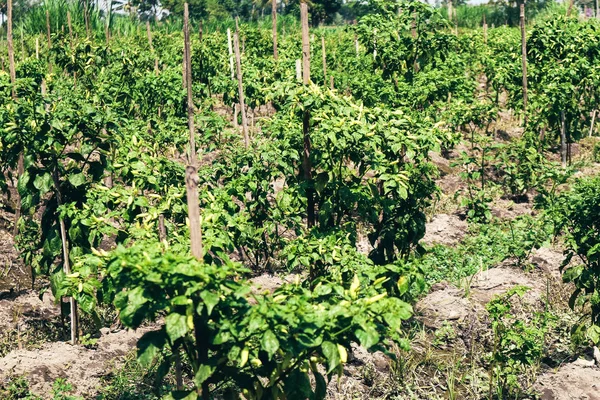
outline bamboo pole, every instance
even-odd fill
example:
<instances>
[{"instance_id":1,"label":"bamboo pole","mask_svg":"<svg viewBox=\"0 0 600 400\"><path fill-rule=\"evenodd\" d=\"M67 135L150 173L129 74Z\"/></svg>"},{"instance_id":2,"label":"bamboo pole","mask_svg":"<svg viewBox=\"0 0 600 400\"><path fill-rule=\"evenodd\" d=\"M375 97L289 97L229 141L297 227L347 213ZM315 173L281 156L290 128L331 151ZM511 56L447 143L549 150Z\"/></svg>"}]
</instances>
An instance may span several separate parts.
<instances>
[{"instance_id":1,"label":"bamboo pole","mask_svg":"<svg viewBox=\"0 0 600 400\"><path fill-rule=\"evenodd\" d=\"M324 36L321 36L322 52L323 76L324 74L324 85L327 86L327 69L326 52L325 41Z\"/></svg>"},{"instance_id":2,"label":"bamboo pole","mask_svg":"<svg viewBox=\"0 0 600 400\"><path fill-rule=\"evenodd\" d=\"M242 78L241 59L239 44L239 39L238 32L235 32L233 42L234 40L234 45L236 62L236 66L238 87L238 94L241 114L242 116L242 130L244 139L244 143L246 150L249 145L248 124L245 105L243 86Z\"/></svg>"},{"instance_id":3,"label":"bamboo pole","mask_svg":"<svg viewBox=\"0 0 600 400\"><path fill-rule=\"evenodd\" d=\"M303 114L303 167L304 179L308 185L306 190L307 200L307 226L310 230L315 224L315 207L314 192L312 178L312 164L310 159L311 149L311 145L309 132L310 114L306 109ZM310 82L310 47L309 38L308 15L308 5L304 2L300 4L301 17L302 37L303 73L303 84L307 86Z\"/></svg>"},{"instance_id":4,"label":"bamboo pole","mask_svg":"<svg viewBox=\"0 0 600 400\"><path fill-rule=\"evenodd\" d=\"M520 5L520 22L521 36L522 58L522 69L523 103L524 121L524 125L528 124L527 123L527 105L528 101L527 88L528 84L527 77L527 52L526 41L525 18L525 7L522 2Z\"/></svg>"},{"instance_id":5,"label":"bamboo pole","mask_svg":"<svg viewBox=\"0 0 600 400\"><path fill-rule=\"evenodd\" d=\"M191 56L189 26L189 11L188 4L184 2L184 53L186 69L187 108L188 126L190 134L188 164L186 167L186 190L190 228L191 251L193 256L199 260L203 258L202 233L200 221L200 216L198 192L197 157L196 158L195 137L194 112L191 75Z\"/></svg>"},{"instance_id":6,"label":"bamboo pole","mask_svg":"<svg viewBox=\"0 0 600 400\"><path fill-rule=\"evenodd\" d=\"M274 59L277 60L278 58L277 37L277 0L272 0L272 27L273 47L273 51Z\"/></svg>"}]
</instances>

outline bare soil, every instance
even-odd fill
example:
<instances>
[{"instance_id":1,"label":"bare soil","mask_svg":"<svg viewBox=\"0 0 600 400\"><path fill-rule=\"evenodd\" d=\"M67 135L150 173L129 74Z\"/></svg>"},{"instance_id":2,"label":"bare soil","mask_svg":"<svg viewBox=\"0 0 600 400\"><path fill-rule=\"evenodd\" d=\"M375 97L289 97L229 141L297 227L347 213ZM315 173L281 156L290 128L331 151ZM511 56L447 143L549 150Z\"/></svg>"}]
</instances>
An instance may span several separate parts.
<instances>
[{"instance_id":1,"label":"bare soil","mask_svg":"<svg viewBox=\"0 0 600 400\"><path fill-rule=\"evenodd\" d=\"M87 348L80 345L74 346L64 342L47 343L39 349L33 350L15 350L0 359L0 383L12 376L23 376L29 379L31 392L49 399L54 381L58 378L65 378L73 387L73 394L86 398L93 398L100 388L101 378L117 363L136 346L136 342L145 332L153 328L144 328L136 331L124 330L114 333L109 333L101 336L94 348Z\"/></svg>"}]
</instances>

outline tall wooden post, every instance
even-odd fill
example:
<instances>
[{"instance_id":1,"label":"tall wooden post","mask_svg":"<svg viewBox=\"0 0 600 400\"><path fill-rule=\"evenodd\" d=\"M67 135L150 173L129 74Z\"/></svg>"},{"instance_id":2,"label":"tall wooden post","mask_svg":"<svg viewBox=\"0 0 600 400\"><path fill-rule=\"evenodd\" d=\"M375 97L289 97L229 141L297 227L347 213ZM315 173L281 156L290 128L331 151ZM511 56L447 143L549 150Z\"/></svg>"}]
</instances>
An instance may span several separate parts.
<instances>
[{"instance_id":1,"label":"tall wooden post","mask_svg":"<svg viewBox=\"0 0 600 400\"><path fill-rule=\"evenodd\" d=\"M487 34L488 26L486 20L486 16L484 13L483 18L483 29L484 43L487 44Z\"/></svg>"},{"instance_id":2,"label":"tall wooden post","mask_svg":"<svg viewBox=\"0 0 600 400\"><path fill-rule=\"evenodd\" d=\"M71 15L69 11L67 11L67 20L69 33L70 43L71 48L73 45L73 33L72 24Z\"/></svg>"},{"instance_id":3,"label":"tall wooden post","mask_svg":"<svg viewBox=\"0 0 600 400\"><path fill-rule=\"evenodd\" d=\"M521 36L522 58L522 75L523 97L524 124L527 125L527 101L528 103L527 94L527 52L526 41L525 18L525 7L524 3L520 3L520 22Z\"/></svg>"},{"instance_id":4,"label":"tall wooden post","mask_svg":"<svg viewBox=\"0 0 600 400\"><path fill-rule=\"evenodd\" d=\"M315 223L315 206L314 191L312 179L312 164L310 159L311 151L311 144L309 132L310 116L310 112L306 109L303 114L303 139L304 143L303 150L303 167L304 179L307 184L306 194L307 196L307 227L312 228ZM303 71L303 81L304 85L310 84L310 49L308 19L308 5L304 2L300 4L301 17L302 39Z\"/></svg>"},{"instance_id":5,"label":"tall wooden post","mask_svg":"<svg viewBox=\"0 0 600 400\"><path fill-rule=\"evenodd\" d=\"M561 140L561 163L563 168L565 168L567 163L567 149L566 130L566 126L565 115L564 111L561 111L561 116L560 114L561 122L560 138Z\"/></svg>"},{"instance_id":6,"label":"tall wooden post","mask_svg":"<svg viewBox=\"0 0 600 400\"><path fill-rule=\"evenodd\" d=\"M296 59L295 61L296 79L298 82L302 82L302 62L300 59Z\"/></svg>"},{"instance_id":7,"label":"tall wooden post","mask_svg":"<svg viewBox=\"0 0 600 400\"><path fill-rule=\"evenodd\" d=\"M151 29L149 21L146 21L146 30L148 42L150 49L153 53L154 50L152 40L152 36Z\"/></svg>"},{"instance_id":8,"label":"tall wooden post","mask_svg":"<svg viewBox=\"0 0 600 400\"><path fill-rule=\"evenodd\" d=\"M235 74L234 70L233 51L232 40L231 31L228 27L227 32L228 43L229 59L231 78L234 79L234 74Z\"/></svg>"},{"instance_id":9,"label":"tall wooden post","mask_svg":"<svg viewBox=\"0 0 600 400\"><path fill-rule=\"evenodd\" d=\"M327 69L326 52L325 41L324 36L321 36L322 52L323 76L324 74L324 85L327 86Z\"/></svg>"},{"instance_id":10,"label":"tall wooden post","mask_svg":"<svg viewBox=\"0 0 600 400\"><path fill-rule=\"evenodd\" d=\"M272 27L273 47L273 51L274 59L277 60L278 58L277 37L277 0L272 0Z\"/></svg>"},{"instance_id":11,"label":"tall wooden post","mask_svg":"<svg viewBox=\"0 0 600 400\"><path fill-rule=\"evenodd\" d=\"M354 34L354 41L356 56L359 57L359 44L358 39L356 34Z\"/></svg>"},{"instance_id":12,"label":"tall wooden post","mask_svg":"<svg viewBox=\"0 0 600 400\"><path fill-rule=\"evenodd\" d=\"M449 21L453 22L453 7L452 0L447 0L448 17Z\"/></svg>"},{"instance_id":13,"label":"tall wooden post","mask_svg":"<svg viewBox=\"0 0 600 400\"><path fill-rule=\"evenodd\" d=\"M309 39L308 16L308 7L306 3L300 3L301 17L302 43L302 49L303 83L307 85L310 81L310 43Z\"/></svg>"},{"instance_id":14,"label":"tall wooden post","mask_svg":"<svg viewBox=\"0 0 600 400\"><path fill-rule=\"evenodd\" d=\"M236 63L237 76L238 86L238 95L242 118L242 128L244 140L245 148L247 149L249 145L248 124L245 106L243 86L242 78L241 59L240 51L239 46L239 39L238 32L234 32L234 44Z\"/></svg>"},{"instance_id":15,"label":"tall wooden post","mask_svg":"<svg viewBox=\"0 0 600 400\"><path fill-rule=\"evenodd\" d=\"M186 81L187 97L187 106L188 126L190 134L188 164L186 167L186 191L190 229L191 251L193 256L199 260L203 258L202 233L200 221L200 216L198 192L198 184L199 180L197 172L197 161L195 139L194 110L192 90L191 57L189 26L189 10L187 1L184 5L184 49Z\"/></svg>"},{"instance_id":16,"label":"tall wooden post","mask_svg":"<svg viewBox=\"0 0 600 400\"><path fill-rule=\"evenodd\" d=\"M15 85L16 80L15 61L14 54L13 31L13 4L12 0L7 0L7 42L8 48L9 68L9 72L11 84L11 92L13 100L17 99L16 98Z\"/></svg>"},{"instance_id":17,"label":"tall wooden post","mask_svg":"<svg viewBox=\"0 0 600 400\"><path fill-rule=\"evenodd\" d=\"M67 275L71 273L69 254L69 248L64 218L59 215L59 223L62 246L63 258L63 271ZM73 297L69 297L70 313L70 328L71 344L74 345L78 343L78 322L77 303ZM57 204L60 208L62 204L62 197L59 176L56 168L53 174L53 178L57 199Z\"/></svg>"},{"instance_id":18,"label":"tall wooden post","mask_svg":"<svg viewBox=\"0 0 600 400\"><path fill-rule=\"evenodd\" d=\"M84 1L84 18L86 30L86 35L89 39L90 35L90 31L89 12L88 5L86 1Z\"/></svg>"},{"instance_id":19,"label":"tall wooden post","mask_svg":"<svg viewBox=\"0 0 600 400\"><path fill-rule=\"evenodd\" d=\"M50 19L49 12L50 11L46 10L46 21L47 33L47 37L48 49L50 49L52 47L51 36Z\"/></svg>"},{"instance_id":20,"label":"tall wooden post","mask_svg":"<svg viewBox=\"0 0 600 400\"><path fill-rule=\"evenodd\" d=\"M16 76L14 55L13 32L13 4L12 0L7 0L7 40L9 64L9 72L11 84L11 95L13 100L17 99L15 87L16 81ZM21 197L18 193L15 215L15 220L13 230L13 236L17 235L19 231L19 227L18 225L21 215ZM17 170L17 177L20 178L24 171L23 158L23 152L21 152L18 157Z\"/></svg>"}]
</instances>

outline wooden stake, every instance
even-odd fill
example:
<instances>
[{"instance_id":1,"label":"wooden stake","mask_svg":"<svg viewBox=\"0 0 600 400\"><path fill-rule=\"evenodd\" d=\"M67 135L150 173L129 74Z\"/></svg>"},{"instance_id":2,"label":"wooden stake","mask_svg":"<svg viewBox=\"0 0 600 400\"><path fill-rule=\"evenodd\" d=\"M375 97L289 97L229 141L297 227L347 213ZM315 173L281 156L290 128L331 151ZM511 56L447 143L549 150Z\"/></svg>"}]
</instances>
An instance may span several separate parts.
<instances>
[{"instance_id":1,"label":"wooden stake","mask_svg":"<svg viewBox=\"0 0 600 400\"><path fill-rule=\"evenodd\" d=\"M11 84L11 94L13 101L17 99L15 87L16 81L16 76L14 55L13 34L12 30L13 26L13 5L12 0L7 0L7 39L9 63L9 72ZM13 236L16 236L19 232L19 228L18 224L21 217L21 207L22 203L20 194L17 193L17 201L15 215L15 220L13 230ZM24 171L23 151L21 151L18 158L17 167L17 177L20 178ZM32 280L34 276L32 269Z\"/></svg>"},{"instance_id":2,"label":"wooden stake","mask_svg":"<svg viewBox=\"0 0 600 400\"><path fill-rule=\"evenodd\" d=\"M595 120L597 112L597 111L595 108L592 113L592 119L589 133L589 137L591 137L593 132Z\"/></svg>"},{"instance_id":3,"label":"wooden stake","mask_svg":"<svg viewBox=\"0 0 600 400\"><path fill-rule=\"evenodd\" d=\"M237 103L234 103L233 106L234 111L233 120L233 126L236 130L238 127L238 123L239 107Z\"/></svg>"},{"instance_id":4,"label":"wooden stake","mask_svg":"<svg viewBox=\"0 0 600 400\"><path fill-rule=\"evenodd\" d=\"M191 251L193 256L199 260L203 259L202 233L200 220L200 216L198 192L198 184L199 180L197 172L197 164L195 142L194 110L192 89L191 72L191 55L189 25L189 10L187 1L184 5L184 53L186 69L187 108L188 126L190 134L189 149L189 159L186 168L186 190L190 228Z\"/></svg>"},{"instance_id":5,"label":"wooden stake","mask_svg":"<svg viewBox=\"0 0 600 400\"><path fill-rule=\"evenodd\" d=\"M308 7L306 3L300 3L301 16L302 38L302 51L303 59L302 57L303 66L303 84L309 84L310 80L310 44L309 39L308 16Z\"/></svg>"},{"instance_id":6,"label":"wooden stake","mask_svg":"<svg viewBox=\"0 0 600 400\"><path fill-rule=\"evenodd\" d=\"M359 57L359 46L358 39L356 34L354 34L354 41L356 56Z\"/></svg>"},{"instance_id":7,"label":"wooden stake","mask_svg":"<svg viewBox=\"0 0 600 400\"><path fill-rule=\"evenodd\" d=\"M296 71L296 79L298 82L302 82L302 63L300 59L298 59L295 61Z\"/></svg>"},{"instance_id":8,"label":"wooden stake","mask_svg":"<svg viewBox=\"0 0 600 400\"><path fill-rule=\"evenodd\" d=\"M272 2L272 27L273 47L273 51L274 59L276 60L278 59L277 38L277 0L271 0Z\"/></svg>"},{"instance_id":9,"label":"wooden stake","mask_svg":"<svg viewBox=\"0 0 600 400\"><path fill-rule=\"evenodd\" d=\"M377 40L376 42L377 34L377 29L376 27L373 31L373 58L374 62L376 60L377 52Z\"/></svg>"},{"instance_id":10,"label":"wooden stake","mask_svg":"<svg viewBox=\"0 0 600 400\"><path fill-rule=\"evenodd\" d=\"M73 44L73 33L72 26L71 15L69 11L67 11L67 18L69 34L70 41L70 45L72 48Z\"/></svg>"},{"instance_id":11,"label":"wooden stake","mask_svg":"<svg viewBox=\"0 0 600 400\"><path fill-rule=\"evenodd\" d=\"M230 67L231 79L234 79L234 68L233 53L232 40L231 31L228 27L227 32L228 41L229 61Z\"/></svg>"},{"instance_id":12,"label":"wooden stake","mask_svg":"<svg viewBox=\"0 0 600 400\"><path fill-rule=\"evenodd\" d=\"M234 32L234 44L236 63L237 76L238 86L238 94L240 107L242 118L242 128L245 148L247 149L249 145L248 124L245 106L243 86L242 78L241 59L240 51L239 46L239 39L238 32Z\"/></svg>"},{"instance_id":13,"label":"wooden stake","mask_svg":"<svg viewBox=\"0 0 600 400\"><path fill-rule=\"evenodd\" d=\"M89 11L87 2L84 2L84 18L86 30L86 35L89 39L90 35L90 30L89 15Z\"/></svg>"},{"instance_id":14,"label":"wooden stake","mask_svg":"<svg viewBox=\"0 0 600 400\"><path fill-rule=\"evenodd\" d=\"M520 19L522 54L522 75L523 97L524 126L527 124L527 101L528 103L527 94L527 52L526 41L525 18L525 8L523 2L520 5Z\"/></svg>"},{"instance_id":15,"label":"wooden stake","mask_svg":"<svg viewBox=\"0 0 600 400\"><path fill-rule=\"evenodd\" d=\"M334 79L333 75L331 75L329 76L330 80L330 89L333 90L334 88Z\"/></svg>"},{"instance_id":16,"label":"wooden stake","mask_svg":"<svg viewBox=\"0 0 600 400\"><path fill-rule=\"evenodd\" d=\"M36 37L35 44L36 59L39 59L39 38Z\"/></svg>"},{"instance_id":17,"label":"wooden stake","mask_svg":"<svg viewBox=\"0 0 600 400\"><path fill-rule=\"evenodd\" d=\"M323 67L324 81L324 85L327 86L327 69L326 54L326 50L324 36L321 36L322 52L322 61Z\"/></svg>"},{"instance_id":18,"label":"wooden stake","mask_svg":"<svg viewBox=\"0 0 600 400\"><path fill-rule=\"evenodd\" d=\"M9 68L9 72L11 84L11 92L13 100L16 100L15 83L16 83L15 60L14 56L13 35L13 0L7 0L7 42L8 48Z\"/></svg>"},{"instance_id":19,"label":"wooden stake","mask_svg":"<svg viewBox=\"0 0 600 400\"><path fill-rule=\"evenodd\" d=\"M146 27L147 37L149 45L151 51L154 52L154 48L153 47L151 30L149 21L146 21Z\"/></svg>"},{"instance_id":20,"label":"wooden stake","mask_svg":"<svg viewBox=\"0 0 600 400\"><path fill-rule=\"evenodd\" d=\"M572 9L574 4L574 0L570 0L569 3L566 16L569 17L571 14Z\"/></svg>"},{"instance_id":21,"label":"wooden stake","mask_svg":"<svg viewBox=\"0 0 600 400\"><path fill-rule=\"evenodd\" d=\"M562 167L564 168L566 167L567 157L567 153L566 132L566 128L565 115L564 111L561 111L561 129L560 133L561 143L561 159Z\"/></svg>"},{"instance_id":22,"label":"wooden stake","mask_svg":"<svg viewBox=\"0 0 600 400\"><path fill-rule=\"evenodd\" d=\"M484 43L487 44L487 34L488 24L487 26L486 17L484 13L483 18L483 27Z\"/></svg>"},{"instance_id":23,"label":"wooden stake","mask_svg":"<svg viewBox=\"0 0 600 400\"><path fill-rule=\"evenodd\" d=\"M25 52L24 37L23 26L21 25L20 33L21 47L21 59L25 59Z\"/></svg>"},{"instance_id":24,"label":"wooden stake","mask_svg":"<svg viewBox=\"0 0 600 400\"><path fill-rule=\"evenodd\" d=\"M315 207L314 192L312 178L312 164L310 159L311 149L311 145L309 132L310 114L306 109L303 114L303 138L304 142L303 151L303 165L304 179L307 184L306 194L307 196L307 226L310 230L315 224ZM310 84L310 47L309 38L308 15L308 5L304 2L300 4L301 17L302 37L303 71L303 81L304 85Z\"/></svg>"},{"instance_id":25,"label":"wooden stake","mask_svg":"<svg viewBox=\"0 0 600 400\"><path fill-rule=\"evenodd\" d=\"M71 273L69 254L69 249L65 223L63 218L58 215L62 246L63 258L63 272L67 275ZM77 304L74 297L68 298L71 312L70 317L70 324L71 344L74 345L78 343L78 327ZM62 205L62 195L60 189L60 182L57 168L55 169L53 175L53 179L56 192L58 208Z\"/></svg>"},{"instance_id":26,"label":"wooden stake","mask_svg":"<svg viewBox=\"0 0 600 400\"><path fill-rule=\"evenodd\" d=\"M52 47L51 36L50 19L48 10L46 10L46 19L47 35L47 39L48 49L50 49Z\"/></svg>"}]
</instances>

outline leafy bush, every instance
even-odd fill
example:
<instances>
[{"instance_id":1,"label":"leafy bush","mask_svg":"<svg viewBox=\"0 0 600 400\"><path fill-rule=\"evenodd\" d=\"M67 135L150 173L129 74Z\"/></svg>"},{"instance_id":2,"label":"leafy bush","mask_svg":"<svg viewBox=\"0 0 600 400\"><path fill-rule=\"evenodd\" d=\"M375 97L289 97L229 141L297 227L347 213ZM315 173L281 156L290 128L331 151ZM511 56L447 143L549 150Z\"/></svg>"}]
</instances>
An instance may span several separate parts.
<instances>
[{"instance_id":1,"label":"leafy bush","mask_svg":"<svg viewBox=\"0 0 600 400\"><path fill-rule=\"evenodd\" d=\"M559 196L550 212L553 217L555 225L555 234L564 233L566 249L565 253L566 257L561 266L564 281L573 283L576 288L569 302L572 308L576 305L587 305L591 318L591 323L586 331L589 339L596 344L600 343L600 182L600 178L596 177L581 180L575 184L572 190ZM585 322L573 328L575 333L584 332Z\"/></svg>"}]
</instances>

